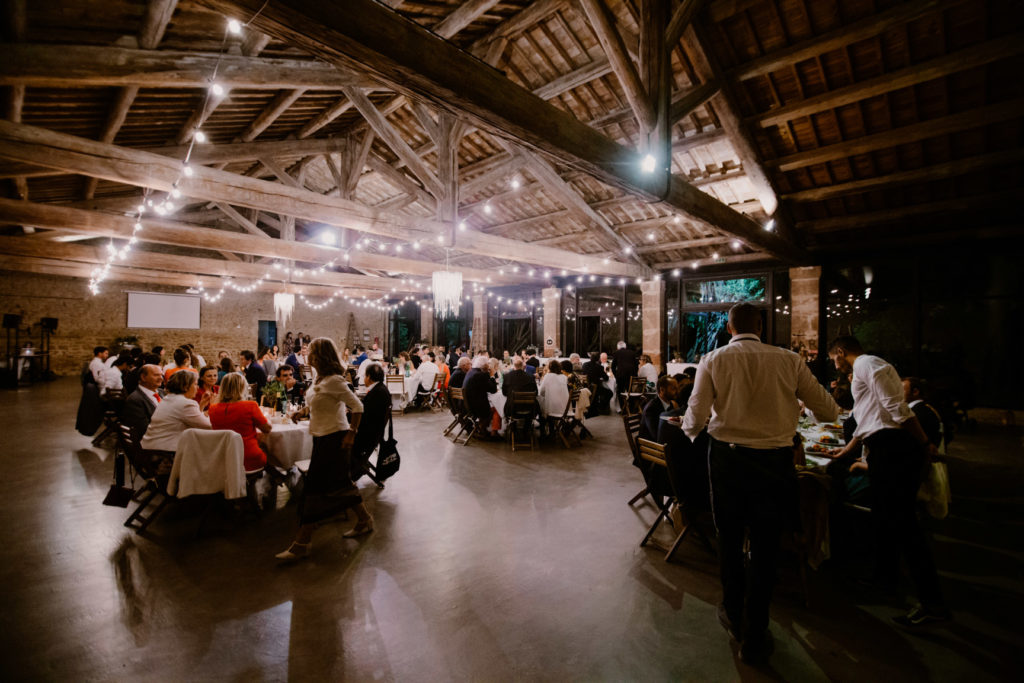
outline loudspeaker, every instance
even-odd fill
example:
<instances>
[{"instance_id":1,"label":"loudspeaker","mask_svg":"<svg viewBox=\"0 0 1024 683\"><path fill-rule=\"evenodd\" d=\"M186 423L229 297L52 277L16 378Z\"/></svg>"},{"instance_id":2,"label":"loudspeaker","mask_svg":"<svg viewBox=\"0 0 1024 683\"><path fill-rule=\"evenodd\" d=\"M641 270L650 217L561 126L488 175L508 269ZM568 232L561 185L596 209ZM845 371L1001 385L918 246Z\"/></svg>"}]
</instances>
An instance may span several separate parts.
<instances>
[{"instance_id":1,"label":"loudspeaker","mask_svg":"<svg viewBox=\"0 0 1024 683\"><path fill-rule=\"evenodd\" d=\"M45 318L41 318L40 325L43 329L53 332L56 331L58 324L58 318L43 317Z\"/></svg>"},{"instance_id":2,"label":"loudspeaker","mask_svg":"<svg viewBox=\"0 0 1024 683\"><path fill-rule=\"evenodd\" d=\"M3 314L3 328L8 329L16 329L20 327L22 319L22 315L12 314Z\"/></svg>"}]
</instances>

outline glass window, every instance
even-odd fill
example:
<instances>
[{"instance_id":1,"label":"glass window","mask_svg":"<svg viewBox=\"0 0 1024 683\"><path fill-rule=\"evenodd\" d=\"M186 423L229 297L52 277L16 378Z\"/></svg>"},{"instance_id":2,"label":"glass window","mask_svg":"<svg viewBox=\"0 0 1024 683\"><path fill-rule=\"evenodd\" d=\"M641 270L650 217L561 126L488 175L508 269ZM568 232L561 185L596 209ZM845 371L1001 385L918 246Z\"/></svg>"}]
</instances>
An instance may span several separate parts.
<instances>
[{"instance_id":1,"label":"glass window","mask_svg":"<svg viewBox=\"0 0 1024 683\"><path fill-rule=\"evenodd\" d=\"M728 311L710 311L708 312L696 312L686 313L682 318L685 331L683 353L685 363L698 363L703 355L728 342L730 337L726 329L728 318Z\"/></svg>"},{"instance_id":2,"label":"glass window","mask_svg":"<svg viewBox=\"0 0 1024 683\"><path fill-rule=\"evenodd\" d=\"M621 336L622 296L622 288L615 286L582 287L579 291L579 313L577 323L581 355L604 351L610 353Z\"/></svg>"},{"instance_id":3,"label":"glass window","mask_svg":"<svg viewBox=\"0 0 1024 683\"><path fill-rule=\"evenodd\" d=\"M680 337L680 313L678 309L678 301L680 282L676 280L671 280L666 283L665 299L666 305L666 333L668 349L667 360L674 361L681 360Z\"/></svg>"},{"instance_id":4,"label":"glass window","mask_svg":"<svg viewBox=\"0 0 1024 683\"><path fill-rule=\"evenodd\" d=\"M685 285L685 299L687 303L696 304L730 303L739 302L764 302L766 298L767 278L762 276L749 278L740 278L725 280L688 280Z\"/></svg>"},{"instance_id":5,"label":"glass window","mask_svg":"<svg viewBox=\"0 0 1024 683\"><path fill-rule=\"evenodd\" d=\"M643 340L642 297L640 286L636 284L626 285L626 336L625 340L631 349L642 350ZM614 344L619 340L615 340L607 351L615 350Z\"/></svg>"},{"instance_id":6,"label":"glass window","mask_svg":"<svg viewBox=\"0 0 1024 683\"><path fill-rule=\"evenodd\" d=\"M776 271L773 275L774 300L772 304L772 310L774 323L773 332L773 344L790 349L792 344L791 333L790 283L788 270Z\"/></svg>"},{"instance_id":7,"label":"glass window","mask_svg":"<svg viewBox=\"0 0 1024 683\"><path fill-rule=\"evenodd\" d=\"M579 353L576 341L576 300L575 293L566 288L561 296L562 304L562 347L565 354Z\"/></svg>"}]
</instances>

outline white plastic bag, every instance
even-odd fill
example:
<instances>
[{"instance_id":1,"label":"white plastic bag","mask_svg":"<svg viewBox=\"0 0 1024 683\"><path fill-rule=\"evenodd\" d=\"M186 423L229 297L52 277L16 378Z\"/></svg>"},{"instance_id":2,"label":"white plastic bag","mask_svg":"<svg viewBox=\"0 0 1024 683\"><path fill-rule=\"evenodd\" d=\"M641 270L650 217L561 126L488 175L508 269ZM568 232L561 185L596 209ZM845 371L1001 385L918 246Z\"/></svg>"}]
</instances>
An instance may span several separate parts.
<instances>
[{"instance_id":1,"label":"white plastic bag","mask_svg":"<svg viewBox=\"0 0 1024 683\"><path fill-rule=\"evenodd\" d=\"M929 515L936 519L943 519L947 516L951 497L947 468L944 462L932 462L918 492L917 499L925 503L925 507Z\"/></svg>"}]
</instances>

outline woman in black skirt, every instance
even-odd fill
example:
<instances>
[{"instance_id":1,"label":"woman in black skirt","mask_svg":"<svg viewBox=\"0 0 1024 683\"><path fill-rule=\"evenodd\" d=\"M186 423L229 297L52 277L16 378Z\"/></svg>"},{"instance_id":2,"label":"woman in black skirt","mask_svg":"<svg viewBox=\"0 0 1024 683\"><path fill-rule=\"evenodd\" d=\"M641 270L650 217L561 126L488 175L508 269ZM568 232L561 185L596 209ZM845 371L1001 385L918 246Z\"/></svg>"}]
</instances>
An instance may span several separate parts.
<instances>
[{"instance_id":1,"label":"woman in black skirt","mask_svg":"<svg viewBox=\"0 0 1024 683\"><path fill-rule=\"evenodd\" d=\"M357 513L357 524L343 535L350 538L373 532L373 520L362 501L361 495L349 476L351 450L362 416L363 406L347 384L335 345L328 338L318 338L309 343L308 362L316 370L317 378L306 394L306 407L292 418L310 415L309 429L313 439L313 449L302 496L299 503L300 528L294 541L287 550L275 556L281 560L297 560L309 556L311 549L311 538L318 523L338 515L351 507ZM351 425L346 414L346 407L351 410Z\"/></svg>"}]
</instances>

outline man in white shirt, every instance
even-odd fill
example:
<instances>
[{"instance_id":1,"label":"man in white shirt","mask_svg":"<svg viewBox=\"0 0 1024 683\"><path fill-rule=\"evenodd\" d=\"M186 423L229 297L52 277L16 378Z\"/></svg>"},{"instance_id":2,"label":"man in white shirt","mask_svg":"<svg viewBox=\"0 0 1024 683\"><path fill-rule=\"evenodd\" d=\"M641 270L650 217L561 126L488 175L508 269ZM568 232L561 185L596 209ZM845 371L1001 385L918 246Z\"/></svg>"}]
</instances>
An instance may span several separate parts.
<instances>
[{"instance_id":1,"label":"man in white shirt","mask_svg":"<svg viewBox=\"0 0 1024 683\"><path fill-rule=\"evenodd\" d=\"M415 403L417 406L423 403L424 398L433 388L436 375L441 373L435 362L435 356L433 352L428 352L423 355L423 359L413 376L418 382L418 387Z\"/></svg>"},{"instance_id":2,"label":"man in white shirt","mask_svg":"<svg viewBox=\"0 0 1024 683\"><path fill-rule=\"evenodd\" d=\"M871 511L876 533L876 570L872 582L883 585L898 585L900 557L904 552L921 604L892 620L900 627L911 628L949 620L950 616L939 587L937 572L926 535L916 516L916 497L927 463L937 452L905 399L902 381L894 368L880 357L865 354L856 337L838 337L830 344L828 352L839 372L853 374L851 386L854 402L853 413L857 426L850 443L835 457L843 457L862 443L866 445L871 497Z\"/></svg>"},{"instance_id":3,"label":"man in white shirt","mask_svg":"<svg viewBox=\"0 0 1024 683\"><path fill-rule=\"evenodd\" d=\"M728 332L732 335L729 344L706 355L700 363L681 429L692 440L697 438L710 414L708 432L711 439L708 466L711 480L712 506L718 533L723 602L719 607L719 620L732 637L742 641L740 659L753 664L763 663L771 653L772 641L768 628L770 600L775 579L776 557L783 530L788 527L797 504L797 490L792 448L802 401L820 420L835 420L839 409L827 391L820 385L797 354L760 342L761 316L758 308L742 302L729 310ZM749 532L749 564L744 566L744 532Z\"/></svg>"},{"instance_id":4,"label":"man in white shirt","mask_svg":"<svg viewBox=\"0 0 1024 683\"><path fill-rule=\"evenodd\" d=\"M106 346L96 346L94 349L94 357L89 364L89 370L92 376L94 382L102 388L103 386L103 378L106 366L105 363L109 357L110 353Z\"/></svg>"},{"instance_id":5,"label":"man in white shirt","mask_svg":"<svg viewBox=\"0 0 1024 683\"><path fill-rule=\"evenodd\" d=\"M105 395L112 390L121 390L123 387L123 374L131 365L131 356L127 353L122 353L112 359L108 366L103 370L103 381L101 385L101 394Z\"/></svg>"}]
</instances>

